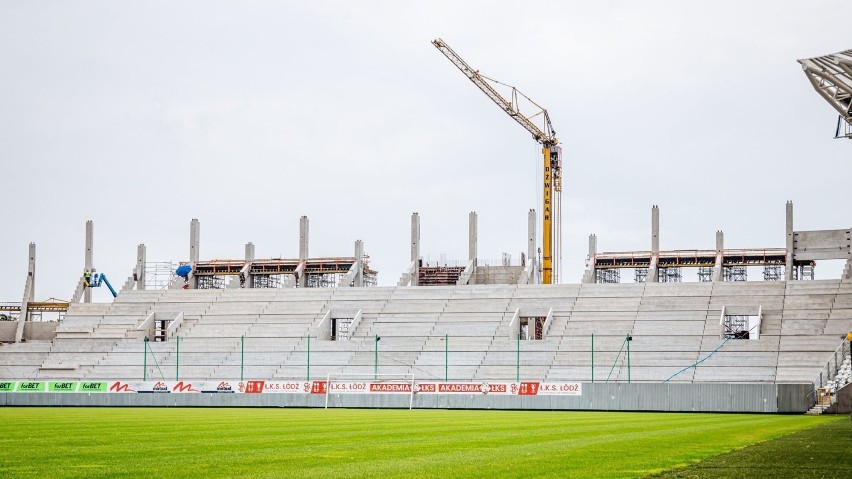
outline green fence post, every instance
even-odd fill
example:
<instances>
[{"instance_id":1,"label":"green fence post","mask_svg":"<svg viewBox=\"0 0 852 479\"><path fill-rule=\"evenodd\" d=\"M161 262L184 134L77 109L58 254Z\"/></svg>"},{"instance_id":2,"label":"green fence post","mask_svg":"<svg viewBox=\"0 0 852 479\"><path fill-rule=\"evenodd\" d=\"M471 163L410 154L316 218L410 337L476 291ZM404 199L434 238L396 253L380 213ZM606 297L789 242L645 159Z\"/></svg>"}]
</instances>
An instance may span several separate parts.
<instances>
[{"instance_id":1,"label":"green fence post","mask_svg":"<svg viewBox=\"0 0 852 479\"><path fill-rule=\"evenodd\" d=\"M147 381L147 356L148 342L148 338L149 337L145 336L143 342L143 381Z\"/></svg>"},{"instance_id":2,"label":"green fence post","mask_svg":"<svg viewBox=\"0 0 852 479\"><path fill-rule=\"evenodd\" d=\"M448 382L448 334L445 333L445 382Z\"/></svg>"},{"instance_id":3,"label":"green fence post","mask_svg":"<svg viewBox=\"0 0 852 479\"><path fill-rule=\"evenodd\" d=\"M517 335L517 344L516 365L516 382L520 382L520 330Z\"/></svg>"},{"instance_id":4,"label":"green fence post","mask_svg":"<svg viewBox=\"0 0 852 479\"><path fill-rule=\"evenodd\" d=\"M243 381L244 377L244 348L245 336L241 334L241 354L240 375L240 381Z\"/></svg>"},{"instance_id":5,"label":"green fence post","mask_svg":"<svg viewBox=\"0 0 852 479\"><path fill-rule=\"evenodd\" d=\"M308 335L307 338L307 377L306 381L310 381L310 335Z\"/></svg>"},{"instance_id":6,"label":"green fence post","mask_svg":"<svg viewBox=\"0 0 852 479\"><path fill-rule=\"evenodd\" d=\"M377 379L378 369L378 342L380 339L376 334L375 338L375 342L374 351L375 352L374 359L374 379Z\"/></svg>"},{"instance_id":7,"label":"green fence post","mask_svg":"<svg viewBox=\"0 0 852 479\"><path fill-rule=\"evenodd\" d=\"M592 333L591 338L591 382L594 383L594 371L595 373L594 366L594 333Z\"/></svg>"},{"instance_id":8,"label":"green fence post","mask_svg":"<svg viewBox=\"0 0 852 479\"><path fill-rule=\"evenodd\" d=\"M179 352L180 340L179 336L176 336L176 381L179 381Z\"/></svg>"},{"instance_id":9,"label":"green fence post","mask_svg":"<svg viewBox=\"0 0 852 479\"><path fill-rule=\"evenodd\" d=\"M632 336L628 333L627 338L626 336L627 346L627 365L628 379L628 383L632 382L631 381L631 377L630 356L630 344L632 341Z\"/></svg>"}]
</instances>

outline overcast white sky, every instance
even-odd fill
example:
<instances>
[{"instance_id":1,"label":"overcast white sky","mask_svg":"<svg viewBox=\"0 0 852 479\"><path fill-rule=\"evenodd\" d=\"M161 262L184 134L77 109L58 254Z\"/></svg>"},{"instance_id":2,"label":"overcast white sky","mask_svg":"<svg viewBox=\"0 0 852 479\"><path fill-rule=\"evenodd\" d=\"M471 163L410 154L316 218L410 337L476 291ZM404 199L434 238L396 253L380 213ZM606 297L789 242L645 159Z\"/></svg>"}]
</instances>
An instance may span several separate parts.
<instances>
[{"instance_id":1,"label":"overcast white sky","mask_svg":"<svg viewBox=\"0 0 852 479\"><path fill-rule=\"evenodd\" d=\"M514 85L547 108L564 147L564 282L580 281L589 233L598 233L599 250L649 249L650 205L660 205L662 249L712 248L716 229L725 230L727 247L784 247L784 201L794 200L796 230L851 227L852 141L832 139L837 114L812 89L796 60L852 48L848 22L852 12L850 1L555 2L205 1L4 1L0 2L0 158L3 182L0 300L20 301L26 273L28 242L37 242L37 299L70 297L83 266L85 220L95 221L95 266L119 286L132 271L139 242L148 245L148 261L187 260L190 219L201 220L201 258L242 258L246 241L255 243L258 257L297 257L299 216L310 217L310 256L352 255L354 241L362 238L383 286L394 284L408 264L410 213L421 213L423 257L466 260L468 211L479 212L479 257L491 259L525 250L527 210L538 206L538 145L429 44L439 36L482 73Z\"/></svg>"}]
</instances>

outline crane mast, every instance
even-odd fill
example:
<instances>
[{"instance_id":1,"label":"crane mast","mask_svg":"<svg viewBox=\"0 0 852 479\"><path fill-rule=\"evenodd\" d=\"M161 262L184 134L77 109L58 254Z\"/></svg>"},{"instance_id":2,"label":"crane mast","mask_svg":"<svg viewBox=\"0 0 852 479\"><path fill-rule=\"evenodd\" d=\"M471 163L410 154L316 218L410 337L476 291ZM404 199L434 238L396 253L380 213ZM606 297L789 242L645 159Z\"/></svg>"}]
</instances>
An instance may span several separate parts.
<instances>
[{"instance_id":1,"label":"crane mast","mask_svg":"<svg viewBox=\"0 0 852 479\"><path fill-rule=\"evenodd\" d=\"M513 87L506 85L511 88L511 99L507 99L496 90L489 82L500 83L481 74L470 66L441 39L436 39L431 43L442 53L474 84L515 121L525 128L542 147L543 166L542 189L543 202L542 207L542 284L553 284L558 282L561 259L561 212L562 176L561 151L547 111ZM527 116L520 112L518 99L519 95L540 110L531 115ZM540 116L543 120L543 129L538 127L532 119Z\"/></svg>"}]
</instances>

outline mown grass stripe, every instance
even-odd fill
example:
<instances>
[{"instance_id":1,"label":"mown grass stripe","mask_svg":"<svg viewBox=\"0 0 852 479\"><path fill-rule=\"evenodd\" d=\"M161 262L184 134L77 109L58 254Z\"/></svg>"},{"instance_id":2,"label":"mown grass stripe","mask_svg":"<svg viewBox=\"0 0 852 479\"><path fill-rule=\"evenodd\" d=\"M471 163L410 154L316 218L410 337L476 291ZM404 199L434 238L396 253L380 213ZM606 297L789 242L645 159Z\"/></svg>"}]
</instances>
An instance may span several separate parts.
<instances>
[{"instance_id":1,"label":"mown grass stripe","mask_svg":"<svg viewBox=\"0 0 852 479\"><path fill-rule=\"evenodd\" d=\"M115 408L0 408L0 477L137 477L144 474L159 477L418 477L638 477L690 463L765 440L829 422L833 418L800 416L660 413L512 411L251 409Z\"/></svg>"}]
</instances>

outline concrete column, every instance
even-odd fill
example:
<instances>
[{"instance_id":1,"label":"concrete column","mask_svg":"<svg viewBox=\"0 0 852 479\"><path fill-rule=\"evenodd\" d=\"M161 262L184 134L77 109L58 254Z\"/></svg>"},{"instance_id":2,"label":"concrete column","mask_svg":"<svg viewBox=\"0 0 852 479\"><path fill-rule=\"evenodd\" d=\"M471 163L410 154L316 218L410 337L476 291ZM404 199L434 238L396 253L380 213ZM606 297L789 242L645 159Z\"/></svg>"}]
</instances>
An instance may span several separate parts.
<instances>
[{"instance_id":1,"label":"concrete column","mask_svg":"<svg viewBox=\"0 0 852 479\"><path fill-rule=\"evenodd\" d=\"M190 264L193 269L189 277L189 289L197 289L197 279L194 274L196 265L200 257L200 223L198 219L192 218L190 226L190 245L189 256Z\"/></svg>"},{"instance_id":2,"label":"concrete column","mask_svg":"<svg viewBox=\"0 0 852 479\"><path fill-rule=\"evenodd\" d=\"M189 255L190 261L194 267L194 263L198 262L200 257L200 224L198 219L192 219L190 227L190 250Z\"/></svg>"},{"instance_id":3,"label":"concrete column","mask_svg":"<svg viewBox=\"0 0 852 479\"><path fill-rule=\"evenodd\" d=\"M646 282L658 282L658 269L657 264L659 253L659 209L657 205L653 205L652 210L652 220L651 243L651 265L649 266L646 278Z\"/></svg>"},{"instance_id":4,"label":"concrete column","mask_svg":"<svg viewBox=\"0 0 852 479\"><path fill-rule=\"evenodd\" d=\"M793 259L794 240L793 229L793 202L788 200L786 204L786 257L785 280L789 281L793 279L794 264Z\"/></svg>"},{"instance_id":5,"label":"concrete column","mask_svg":"<svg viewBox=\"0 0 852 479\"><path fill-rule=\"evenodd\" d=\"M723 251L724 251L724 233L720 230L716 232L716 264L714 268L713 277L713 282L722 282L724 279Z\"/></svg>"},{"instance_id":6,"label":"concrete column","mask_svg":"<svg viewBox=\"0 0 852 479\"><path fill-rule=\"evenodd\" d=\"M477 258L478 226L478 216L476 212L469 212L469 260L475 261Z\"/></svg>"},{"instance_id":7,"label":"concrete column","mask_svg":"<svg viewBox=\"0 0 852 479\"><path fill-rule=\"evenodd\" d=\"M309 220L307 216L302 216L300 219L299 256L300 262L305 262L309 255ZM303 273L298 280L300 287L307 287L307 274Z\"/></svg>"},{"instance_id":8,"label":"concrete column","mask_svg":"<svg viewBox=\"0 0 852 479\"><path fill-rule=\"evenodd\" d=\"M89 219L86 223L85 252L84 265L84 270L92 273L92 277L94 276L93 259L93 221ZM92 289L88 287L84 289L83 300L84 303L91 303L92 299Z\"/></svg>"},{"instance_id":9,"label":"concrete column","mask_svg":"<svg viewBox=\"0 0 852 479\"><path fill-rule=\"evenodd\" d=\"M411 260L414 264L410 285L417 286L418 282L420 251L420 220L418 212L413 212L411 219Z\"/></svg>"},{"instance_id":10,"label":"concrete column","mask_svg":"<svg viewBox=\"0 0 852 479\"><path fill-rule=\"evenodd\" d=\"M136 290L145 290L145 274L146 252L146 246L143 244L139 244L137 247L137 261L135 274L136 278Z\"/></svg>"},{"instance_id":11,"label":"concrete column","mask_svg":"<svg viewBox=\"0 0 852 479\"><path fill-rule=\"evenodd\" d=\"M530 209L528 213L528 237L527 260L532 263L532 273L530 278L528 284L538 284L537 276L538 272L538 269L536 253L536 243L537 239L536 235L537 229L537 217L535 209Z\"/></svg>"},{"instance_id":12,"label":"concrete column","mask_svg":"<svg viewBox=\"0 0 852 479\"><path fill-rule=\"evenodd\" d=\"M253 286L250 273L251 267L251 263L255 257L255 246L252 242L248 242L245 246L245 264L241 271L244 276L245 282L244 284L239 287L252 288Z\"/></svg>"},{"instance_id":13,"label":"concrete column","mask_svg":"<svg viewBox=\"0 0 852 479\"><path fill-rule=\"evenodd\" d=\"M467 284L475 284L476 271L477 267L476 260L477 262L478 232L478 217L477 213L473 211L469 213L469 261L473 261L472 268L473 268L471 277L469 279Z\"/></svg>"},{"instance_id":14,"label":"concrete column","mask_svg":"<svg viewBox=\"0 0 852 479\"><path fill-rule=\"evenodd\" d=\"M363 287L363 270L364 266L363 262L364 250L363 241L359 239L355 241L355 248L354 252L356 261L358 265L358 271L354 279L354 287Z\"/></svg>"},{"instance_id":15,"label":"concrete column","mask_svg":"<svg viewBox=\"0 0 852 479\"><path fill-rule=\"evenodd\" d=\"M36 250L36 245L33 241L29 245L28 268L28 272L29 284L28 291L25 291L25 302L34 301L35 283L35 272Z\"/></svg>"},{"instance_id":16,"label":"concrete column","mask_svg":"<svg viewBox=\"0 0 852 479\"><path fill-rule=\"evenodd\" d=\"M596 234L589 234L588 253L586 263L586 270L584 273L582 280L583 283L595 283L595 259L597 247L596 248L597 242Z\"/></svg>"}]
</instances>

